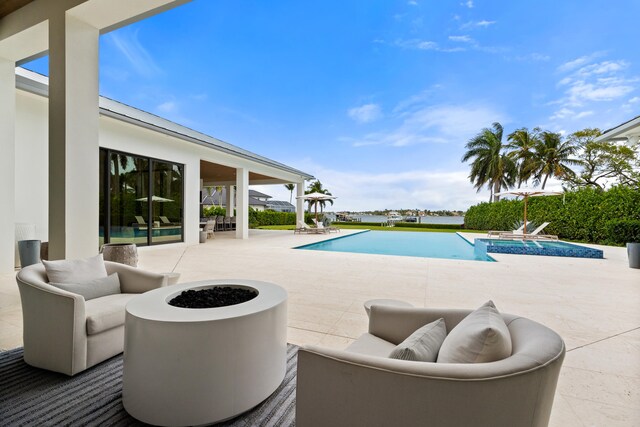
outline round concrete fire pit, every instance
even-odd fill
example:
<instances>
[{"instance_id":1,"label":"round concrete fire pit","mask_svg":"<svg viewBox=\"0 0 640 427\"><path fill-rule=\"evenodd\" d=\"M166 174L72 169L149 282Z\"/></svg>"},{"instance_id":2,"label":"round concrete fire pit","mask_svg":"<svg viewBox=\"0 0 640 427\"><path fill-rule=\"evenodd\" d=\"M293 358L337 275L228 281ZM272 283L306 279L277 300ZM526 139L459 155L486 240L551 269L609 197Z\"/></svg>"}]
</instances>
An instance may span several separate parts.
<instances>
[{"instance_id":1,"label":"round concrete fire pit","mask_svg":"<svg viewBox=\"0 0 640 427\"><path fill-rule=\"evenodd\" d=\"M246 280L213 280L180 284L147 292L131 300L126 307L123 385L123 406L134 418L151 424L166 426L209 424L231 418L256 406L274 392L284 378L286 367L287 292L282 288L270 283ZM230 286L258 291L257 297L241 304L215 308L192 309L172 306L167 302L185 290L199 290L217 286Z\"/></svg>"}]
</instances>

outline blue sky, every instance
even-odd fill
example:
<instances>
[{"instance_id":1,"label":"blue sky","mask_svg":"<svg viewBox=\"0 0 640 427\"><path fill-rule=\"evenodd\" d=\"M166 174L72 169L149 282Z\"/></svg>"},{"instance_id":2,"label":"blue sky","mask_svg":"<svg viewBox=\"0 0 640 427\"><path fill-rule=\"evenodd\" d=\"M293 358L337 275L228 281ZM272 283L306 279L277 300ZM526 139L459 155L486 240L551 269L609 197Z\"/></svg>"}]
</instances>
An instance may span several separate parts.
<instances>
[{"instance_id":1,"label":"blue sky","mask_svg":"<svg viewBox=\"0 0 640 427\"><path fill-rule=\"evenodd\" d=\"M637 18L640 14L638 0L597 1L593 0L533 1L325 1L321 2L196 0L185 5L105 35L100 40L100 93L311 173L336 196L335 210L362 210L392 208L461 209L488 199L488 192L477 193L468 180L468 167L460 162L467 139L496 120L503 124L507 133L524 126L569 133L589 126L607 129L640 114L640 55ZM290 194L281 186L256 188L287 201ZM25 65L46 75L47 58Z\"/></svg>"}]
</instances>

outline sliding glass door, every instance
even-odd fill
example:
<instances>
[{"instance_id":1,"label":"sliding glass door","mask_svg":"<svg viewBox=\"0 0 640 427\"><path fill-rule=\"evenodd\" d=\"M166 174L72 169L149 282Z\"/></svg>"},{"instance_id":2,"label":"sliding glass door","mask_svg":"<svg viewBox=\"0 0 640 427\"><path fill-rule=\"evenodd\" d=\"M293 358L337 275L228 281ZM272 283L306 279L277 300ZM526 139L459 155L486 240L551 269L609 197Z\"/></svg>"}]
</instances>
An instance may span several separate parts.
<instances>
[{"instance_id":1,"label":"sliding glass door","mask_svg":"<svg viewBox=\"0 0 640 427\"><path fill-rule=\"evenodd\" d=\"M183 179L184 165L159 160L110 150L101 149L100 179L101 183L100 208L100 241L106 243L134 243L142 245L183 241Z\"/></svg>"}]
</instances>

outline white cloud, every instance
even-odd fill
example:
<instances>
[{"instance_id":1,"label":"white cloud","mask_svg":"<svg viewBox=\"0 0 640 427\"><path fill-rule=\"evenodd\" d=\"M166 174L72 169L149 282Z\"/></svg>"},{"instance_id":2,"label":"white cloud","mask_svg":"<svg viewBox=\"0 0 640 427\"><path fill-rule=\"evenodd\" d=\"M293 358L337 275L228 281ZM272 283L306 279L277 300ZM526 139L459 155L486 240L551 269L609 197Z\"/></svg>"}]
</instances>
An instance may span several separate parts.
<instances>
[{"instance_id":1,"label":"white cloud","mask_svg":"<svg viewBox=\"0 0 640 427\"><path fill-rule=\"evenodd\" d=\"M474 41L470 36L466 35L462 35L460 36L449 36L448 39L455 42L472 43L474 43Z\"/></svg>"},{"instance_id":2,"label":"white cloud","mask_svg":"<svg viewBox=\"0 0 640 427\"><path fill-rule=\"evenodd\" d=\"M615 101L619 103L623 98L637 90L640 78L626 75L629 64L623 60L612 60L596 61L604 53L597 52L563 63L557 70L565 75L558 81L557 86L562 89L562 97L548 104L553 105L558 105L558 109L553 113L550 119L555 121L567 119L574 120L590 116L595 114L594 108L596 103L603 103ZM623 109L631 104L623 104Z\"/></svg>"},{"instance_id":3,"label":"white cloud","mask_svg":"<svg viewBox=\"0 0 640 427\"><path fill-rule=\"evenodd\" d=\"M160 104L156 107L156 110L162 113L172 113L176 111L177 110L177 106L175 102L171 101L167 101Z\"/></svg>"},{"instance_id":4,"label":"white cloud","mask_svg":"<svg viewBox=\"0 0 640 427\"><path fill-rule=\"evenodd\" d=\"M556 70L562 73L572 71L590 62L591 62L597 58L602 56L605 52L595 52L590 54L579 57L564 63L560 65Z\"/></svg>"},{"instance_id":5,"label":"white cloud","mask_svg":"<svg viewBox=\"0 0 640 427\"><path fill-rule=\"evenodd\" d=\"M162 74L162 71L151 55L140 42L138 38L139 29L134 31L123 29L123 30L111 32L106 37L125 57L131 64L137 73L145 77L151 77L157 75Z\"/></svg>"},{"instance_id":6,"label":"white cloud","mask_svg":"<svg viewBox=\"0 0 640 427\"><path fill-rule=\"evenodd\" d=\"M632 104L639 103L640 101L640 97L634 97L628 100L629 105L630 104Z\"/></svg>"},{"instance_id":7,"label":"white cloud","mask_svg":"<svg viewBox=\"0 0 640 427\"><path fill-rule=\"evenodd\" d=\"M411 6L418 6L418 2L414 0L409 0L407 4Z\"/></svg>"},{"instance_id":8,"label":"white cloud","mask_svg":"<svg viewBox=\"0 0 640 427\"><path fill-rule=\"evenodd\" d=\"M369 123L374 121L382 117L382 112L380 106L376 104L370 103L371 104L366 104L359 107L355 107L348 110L348 116L354 120L359 123Z\"/></svg>"},{"instance_id":9,"label":"white cloud","mask_svg":"<svg viewBox=\"0 0 640 427\"><path fill-rule=\"evenodd\" d=\"M470 21L463 24L460 27L461 30L467 30L477 28L486 28L490 26L494 25L498 22L496 21L485 20L482 20L478 21Z\"/></svg>"},{"instance_id":10,"label":"white cloud","mask_svg":"<svg viewBox=\"0 0 640 427\"><path fill-rule=\"evenodd\" d=\"M478 132L481 128L490 126L495 121L505 121L505 116L489 106L483 105L428 105L420 100L420 95L401 102L393 111L398 122L394 128L373 132L357 137L341 137L342 141L347 142L356 147L375 145L384 145L398 147L402 147L419 144L445 143L465 141Z\"/></svg>"},{"instance_id":11,"label":"white cloud","mask_svg":"<svg viewBox=\"0 0 640 427\"><path fill-rule=\"evenodd\" d=\"M288 160L286 163L313 174L335 196L334 205L327 205L326 209L332 211L366 211L380 209L416 208L437 210L442 209L456 209L465 210L470 206L489 199L489 193L484 190L477 194L468 178L468 170L463 164L459 170L415 170L398 172L378 173L359 171L342 171L316 164L308 159L297 159L296 161ZM250 188L272 195L275 199L288 201L290 194L281 184L271 186L254 186Z\"/></svg>"},{"instance_id":12,"label":"white cloud","mask_svg":"<svg viewBox=\"0 0 640 427\"><path fill-rule=\"evenodd\" d=\"M473 0L469 0L463 3L462 4L462 5L467 7L468 8L473 8L474 6Z\"/></svg>"}]
</instances>

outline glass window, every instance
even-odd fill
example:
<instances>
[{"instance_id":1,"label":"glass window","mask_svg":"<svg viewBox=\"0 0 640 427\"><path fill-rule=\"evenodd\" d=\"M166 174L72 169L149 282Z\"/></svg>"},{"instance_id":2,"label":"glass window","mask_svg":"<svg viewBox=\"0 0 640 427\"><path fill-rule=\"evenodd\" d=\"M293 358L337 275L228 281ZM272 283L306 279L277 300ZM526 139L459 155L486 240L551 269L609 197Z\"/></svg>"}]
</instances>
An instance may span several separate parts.
<instances>
[{"instance_id":1,"label":"glass window","mask_svg":"<svg viewBox=\"0 0 640 427\"><path fill-rule=\"evenodd\" d=\"M162 161L152 160L152 186L153 190L152 207L153 228L152 237L152 243L169 242L177 242L182 241L182 219L183 215L182 210L183 203L182 199L183 193L183 166Z\"/></svg>"},{"instance_id":2,"label":"glass window","mask_svg":"<svg viewBox=\"0 0 640 427\"><path fill-rule=\"evenodd\" d=\"M149 176L148 172L149 166L148 159L112 152L110 156L110 200L109 243L134 243L145 246L148 242L148 219L149 213L148 196Z\"/></svg>"},{"instance_id":3,"label":"glass window","mask_svg":"<svg viewBox=\"0 0 640 427\"><path fill-rule=\"evenodd\" d=\"M100 154L100 215L99 220L100 244L107 243L135 243L140 246L157 243L178 242L183 241L183 181L184 165L176 164L109 150L101 149Z\"/></svg>"}]
</instances>

